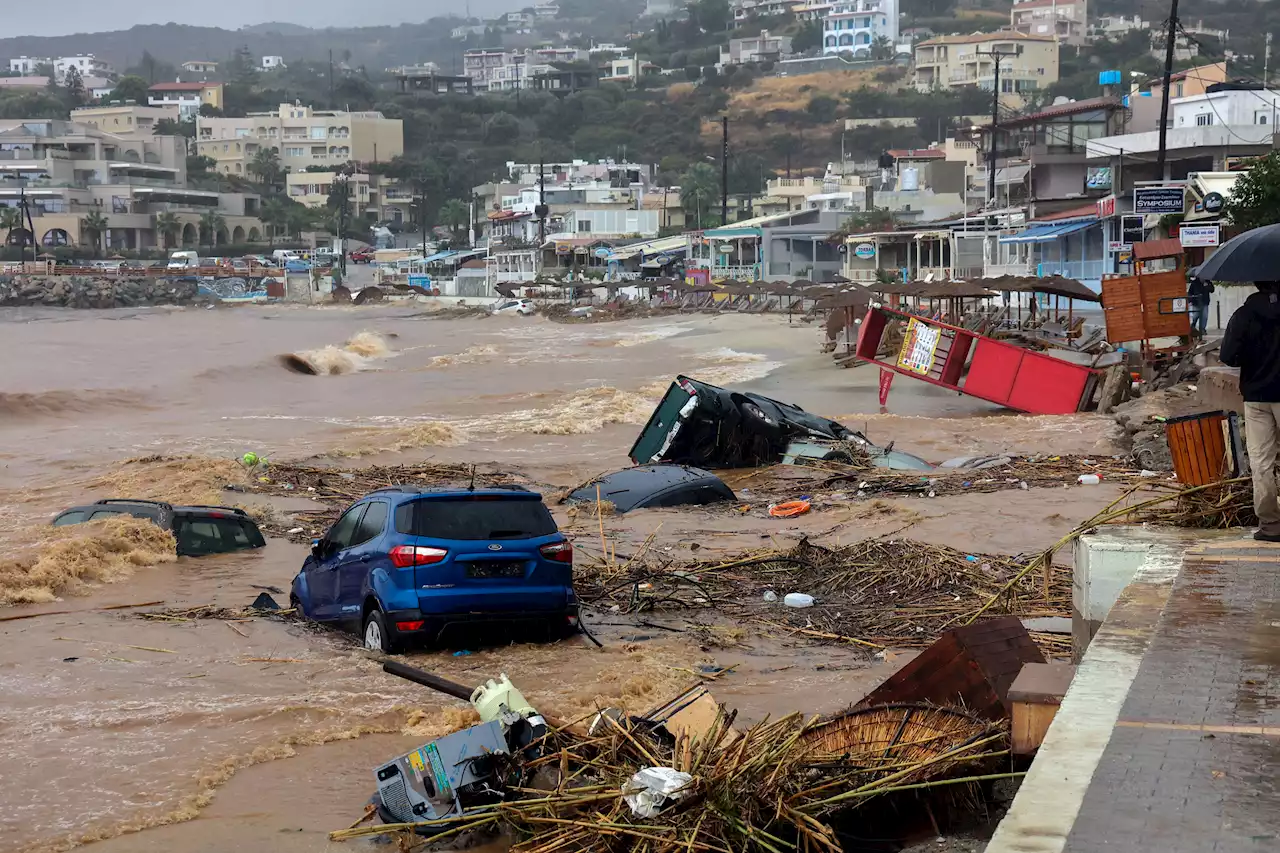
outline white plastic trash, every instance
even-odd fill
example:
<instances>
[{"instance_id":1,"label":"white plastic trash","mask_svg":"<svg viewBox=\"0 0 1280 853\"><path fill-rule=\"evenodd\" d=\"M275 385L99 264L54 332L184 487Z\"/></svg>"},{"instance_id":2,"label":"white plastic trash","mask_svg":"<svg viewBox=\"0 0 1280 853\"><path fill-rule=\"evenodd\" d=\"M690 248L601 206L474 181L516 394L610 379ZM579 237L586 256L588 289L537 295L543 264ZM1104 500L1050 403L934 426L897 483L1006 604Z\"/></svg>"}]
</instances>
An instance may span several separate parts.
<instances>
[{"instance_id":1,"label":"white plastic trash","mask_svg":"<svg viewBox=\"0 0 1280 853\"><path fill-rule=\"evenodd\" d=\"M625 801L637 817L652 818L659 814L664 807L687 796L690 791L688 787L694 779L690 774L664 767L647 767L638 772L621 787Z\"/></svg>"},{"instance_id":2,"label":"white plastic trash","mask_svg":"<svg viewBox=\"0 0 1280 853\"><path fill-rule=\"evenodd\" d=\"M763 595L764 601L771 603L777 602L778 598L777 594L771 590L767 590Z\"/></svg>"},{"instance_id":3,"label":"white plastic trash","mask_svg":"<svg viewBox=\"0 0 1280 853\"><path fill-rule=\"evenodd\" d=\"M799 593L788 593L784 598L783 602L787 606L797 608L806 608L811 607L814 603L814 598L810 595Z\"/></svg>"},{"instance_id":4,"label":"white plastic trash","mask_svg":"<svg viewBox=\"0 0 1280 853\"><path fill-rule=\"evenodd\" d=\"M1078 477L1078 484L1085 485L1098 485L1101 481L1101 477L1096 474L1083 474Z\"/></svg>"}]
</instances>

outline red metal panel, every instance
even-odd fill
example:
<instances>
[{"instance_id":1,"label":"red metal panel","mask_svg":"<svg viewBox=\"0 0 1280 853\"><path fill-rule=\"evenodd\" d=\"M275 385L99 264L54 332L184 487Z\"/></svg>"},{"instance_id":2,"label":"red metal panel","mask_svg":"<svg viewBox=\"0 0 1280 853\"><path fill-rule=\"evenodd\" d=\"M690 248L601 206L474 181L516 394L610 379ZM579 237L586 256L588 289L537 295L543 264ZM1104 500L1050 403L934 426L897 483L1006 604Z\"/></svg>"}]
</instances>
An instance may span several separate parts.
<instances>
[{"instance_id":1,"label":"red metal panel","mask_svg":"<svg viewBox=\"0 0 1280 853\"><path fill-rule=\"evenodd\" d=\"M1076 412L1079 408L1085 384L1091 371L1087 368L1034 352L1026 352L1008 402L1010 407L1035 414L1066 414Z\"/></svg>"},{"instance_id":2,"label":"red metal panel","mask_svg":"<svg viewBox=\"0 0 1280 853\"><path fill-rule=\"evenodd\" d=\"M977 344L968 374L961 387L965 393L1002 404L1007 404L1025 351L1020 348L1009 346L987 338L977 338Z\"/></svg>"}]
</instances>

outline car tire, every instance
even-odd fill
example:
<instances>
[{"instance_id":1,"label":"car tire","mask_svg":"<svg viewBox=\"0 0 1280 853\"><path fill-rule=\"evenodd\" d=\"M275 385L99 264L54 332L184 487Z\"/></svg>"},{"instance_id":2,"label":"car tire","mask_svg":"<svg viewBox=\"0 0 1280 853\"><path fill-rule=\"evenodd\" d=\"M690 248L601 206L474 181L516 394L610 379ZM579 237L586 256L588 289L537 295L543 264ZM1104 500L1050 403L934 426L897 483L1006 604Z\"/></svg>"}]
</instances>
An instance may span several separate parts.
<instances>
[{"instance_id":1,"label":"car tire","mask_svg":"<svg viewBox=\"0 0 1280 853\"><path fill-rule=\"evenodd\" d=\"M391 633L383 612L378 609L373 609L366 615L363 623L361 637L363 645L367 650L381 652L385 654L397 654L400 645L395 635Z\"/></svg>"}]
</instances>

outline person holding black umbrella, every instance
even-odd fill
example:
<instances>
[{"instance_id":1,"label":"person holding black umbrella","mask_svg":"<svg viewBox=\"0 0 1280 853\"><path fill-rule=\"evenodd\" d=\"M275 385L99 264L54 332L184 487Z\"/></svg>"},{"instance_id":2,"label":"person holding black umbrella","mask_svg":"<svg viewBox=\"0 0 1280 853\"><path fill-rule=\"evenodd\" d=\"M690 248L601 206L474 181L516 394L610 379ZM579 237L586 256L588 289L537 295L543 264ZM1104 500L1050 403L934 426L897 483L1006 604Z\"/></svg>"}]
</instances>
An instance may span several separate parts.
<instances>
[{"instance_id":1,"label":"person holding black umbrella","mask_svg":"<svg viewBox=\"0 0 1280 853\"><path fill-rule=\"evenodd\" d=\"M1254 507L1259 520L1259 528L1254 538L1261 541L1280 542L1280 504L1276 474L1277 456L1280 449L1280 281L1262 281L1255 284L1259 291L1252 294L1230 319L1220 349L1220 360L1225 364L1240 369L1240 388L1244 401L1247 443L1252 475Z\"/></svg>"}]
</instances>

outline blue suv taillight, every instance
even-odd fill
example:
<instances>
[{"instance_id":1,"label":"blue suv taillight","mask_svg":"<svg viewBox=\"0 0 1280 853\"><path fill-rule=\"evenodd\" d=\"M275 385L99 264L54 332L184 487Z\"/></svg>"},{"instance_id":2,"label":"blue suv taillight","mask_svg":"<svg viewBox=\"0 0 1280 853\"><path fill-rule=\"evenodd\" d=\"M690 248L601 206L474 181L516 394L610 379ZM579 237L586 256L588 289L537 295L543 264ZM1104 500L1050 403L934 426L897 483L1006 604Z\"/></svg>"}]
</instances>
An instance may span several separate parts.
<instances>
[{"instance_id":1,"label":"blue suv taillight","mask_svg":"<svg viewBox=\"0 0 1280 853\"><path fill-rule=\"evenodd\" d=\"M420 546L400 545L390 550L389 555L392 564L398 568L404 568L432 564L442 562L448 555L447 549Z\"/></svg>"},{"instance_id":2,"label":"blue suv taillight","mask_svg":"<svg viewBox=\"0 0 1280 853\"><path fill-rule=\"evenodd\" d=\"M539 550L543 557L549 560L569 564L573 563L573 547L570 541L563 541L551 543L541 546Z\"/></svg>"}]
</instances>

